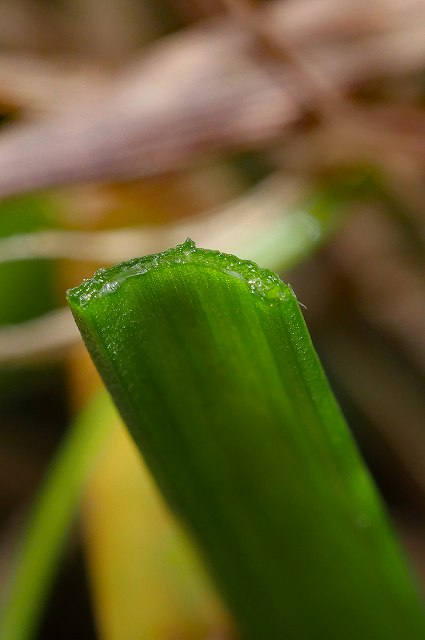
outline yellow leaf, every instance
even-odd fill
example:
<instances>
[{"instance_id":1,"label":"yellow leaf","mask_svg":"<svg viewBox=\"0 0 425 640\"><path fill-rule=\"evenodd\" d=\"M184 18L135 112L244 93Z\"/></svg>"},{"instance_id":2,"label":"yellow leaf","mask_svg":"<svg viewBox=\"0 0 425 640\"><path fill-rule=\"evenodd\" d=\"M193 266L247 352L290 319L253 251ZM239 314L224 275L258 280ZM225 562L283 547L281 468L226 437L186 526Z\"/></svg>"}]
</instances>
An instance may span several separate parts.
<instances>
[{"instance_id":1,"label":"yellow leaf","mask_svg":"<svg viewBox=\"0 0 425 640\"><path fill-rule=\"evenodd\" d=\"M108 445L101 456L89 483L84 504L84 524L89 567L101 640L198 640L211 637L229 638L230 634L230 622L183 532L166 509L135 447L121 425L117 425Z\"/></svg>"}]
</instances>

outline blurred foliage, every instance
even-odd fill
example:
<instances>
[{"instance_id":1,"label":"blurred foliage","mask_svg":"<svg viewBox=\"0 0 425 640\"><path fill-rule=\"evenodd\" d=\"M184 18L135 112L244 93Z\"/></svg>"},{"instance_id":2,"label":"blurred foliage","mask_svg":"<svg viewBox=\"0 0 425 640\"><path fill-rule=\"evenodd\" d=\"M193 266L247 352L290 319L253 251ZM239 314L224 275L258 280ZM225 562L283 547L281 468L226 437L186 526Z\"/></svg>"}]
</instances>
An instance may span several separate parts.
<instances>
[{"instance_id":1,"label":"blurred foliage","mask_svg":"<svg viewBox=\"0 0 425 640\"><path fill-rule=\"evenodd\" d=\"M54 307L56 300L56 286L55 265L39 260L0 265L0 295L2 302L0 309L0 324L4 325L22 322L43 314ZM41 195L36 195L19 198L14 198L0 203L0 238L52 228L55 223L53 213L53 207L48 198Z\"/></svg>"},{"instance_id":2,"label":"blurred foliage","mask_svg":"<svg viewBox=\"0 0 425 640\"><path fill-rule=\"evenodd\" d=\"M0 263L0 398L7 399L1 411L0 513L3 527L0 539L0 574L7 576L25 525L25 513L59 438L99 385L76 339L64 339L66 324L42 325L46 312L64 304L64 291L116 256L157 251L186 238L178 236L194 226L202 244L231 251L257 249L256 259L280 268L306 307L305 316L334 387L420 575L425 579L424 375L425 371L425 223L424 136L425 4L422 0L362 0L354 5L337 0L292 0L283 3L205 0L61 0L3 0L0 35L0 192L17 194L0 202L0 259L7 252L3 240L17 236L23 258L29 246L23 238L33 237L39 253L56 256ZM66 611L92 611L99 639L131 636L129 615L117 610L117 602L149 602L155 593L182 620L188 620L187 602L174 583L176 567L155 555L165 578L161 594L155 566L138 582L149 546L141 546L132 568L125 552L136 555L137 539L127 540L115 518L143 523L145 513L156 513L144 534L154 544L156 527L174 526L155 494L143 501L140 489L151 485L141 466L139 477L121 433L99 463L88 482L77 529L72 530L57 581L51 582L39 638L95 638L94 624L82 615L67 615ZM29 338L34 317L42 320L29 342L39 357L9 363L1 352L2 336L11 351ZM199 610L222 621L216 597L200 578ZM39 237L42 230L93 232L91 237L72 240L84 259L71 250L71 236L61 236L60 243L70 249L65 259L57 236ZM111 239L96 234L110 229L131 231ZM150 169L163 163L169 168L147 179ZM159 627L155 640L169 640L157 617ZM119 564L125 586L112 578ZM251 18L256 8L265 12L264 21ZM88 577L81 568L81 546L85 553ZM211 637L228 640L224 627ZM82 587L88 580L93 606ZM188 563L187 581L199 579L191 571ZM141 605L137 613L148 623ZM63 342L60 352L50 345Z\"/></svg>"},{"instance_id":3,"label":"blurred foliage","mask_svg":"<svg viewBox=\"0 0 425 640\"><path fill-rule=\"evenodd\" d=\"M57 294L57 279L55 263L36 260L29 261L0 264L0 326L24 322L43 315L55 307ZM0 203L0 238L5 238L20 234L25 234L53 228L55 224L54 206L46 196L38 194L12 198ZM16 398L32 385L33 387L37 377L48 381L51 372L41 363L36 372L33 367L0 368L0 402Z\"/></svg>"}]
</instances>

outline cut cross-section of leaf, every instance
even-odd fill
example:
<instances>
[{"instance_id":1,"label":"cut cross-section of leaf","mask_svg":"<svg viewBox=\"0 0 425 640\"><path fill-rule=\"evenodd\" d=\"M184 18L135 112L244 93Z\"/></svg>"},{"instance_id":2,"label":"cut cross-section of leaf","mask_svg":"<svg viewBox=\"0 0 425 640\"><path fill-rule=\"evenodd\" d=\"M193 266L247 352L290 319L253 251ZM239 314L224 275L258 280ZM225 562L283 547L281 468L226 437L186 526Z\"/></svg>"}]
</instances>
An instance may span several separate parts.
<instances>
[{"instance_id":1,"label":"cut cross-section of leaf","mask_svg":"<svg viewBox=\"0 0 425 640\"><path fill-rule=\"evenodd\" d=\"M294 293L275 274L234 256L198 249L189 241L173 249L103 270L67 294L70 305L90 353L167 500L190 530L236 619L244 637L260 640L288 639L307 640L418 640L425 637L425 618L416 589L389 526L379 498L355 446L317 358Z\"/></svg>"}]
</instances>

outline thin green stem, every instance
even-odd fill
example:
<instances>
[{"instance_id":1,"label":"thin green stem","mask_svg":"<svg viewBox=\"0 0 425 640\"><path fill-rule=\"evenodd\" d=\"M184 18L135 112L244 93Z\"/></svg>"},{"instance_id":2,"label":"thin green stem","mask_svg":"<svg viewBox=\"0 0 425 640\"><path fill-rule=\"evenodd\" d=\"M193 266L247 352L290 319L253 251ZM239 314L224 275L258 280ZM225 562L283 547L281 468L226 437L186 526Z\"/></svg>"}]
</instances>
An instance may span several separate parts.
<instances>
[{"instance_id":1,"label":"thin green stem","mask_svg":"<svg viewBox=\"0 0 425 640\"><path fill-rule=\"evenodd\" d=\"M32 636L40 618L50 585L56 573L59 560L63 552L69 529L74 519L82 488L88 473L104 440L115 415L114 410L105 392L101 392L95 396L76 418L51 465L35 504L30 519L20 543L15 563L5 590L5 598L0 619L0 639L5 640L26 640Z\"/></svg>"}]
</instances>

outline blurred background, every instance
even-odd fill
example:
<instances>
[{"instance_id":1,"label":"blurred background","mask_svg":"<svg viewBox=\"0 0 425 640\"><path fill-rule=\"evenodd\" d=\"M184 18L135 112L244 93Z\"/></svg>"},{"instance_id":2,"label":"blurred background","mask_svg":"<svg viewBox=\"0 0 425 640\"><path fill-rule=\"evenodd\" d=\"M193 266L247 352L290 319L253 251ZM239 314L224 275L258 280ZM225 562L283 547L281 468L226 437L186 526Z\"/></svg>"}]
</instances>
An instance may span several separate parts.
<instances>
[{"instance_id":1,"label":"blurred background","mask_svg":"<svg viewBox=\"0 0 425 640\"><path fill-rule=\"evenodd\" d=\"M65 291L99 268L134 256L159 251L192 237L199 246L228 251L278 271L295 289L320 356L357 441L380 488L420 580L425 584L425 249L425 0L276 0L2 0L0 30L0 597L4 602L16 582L16 567L23 566L9 640L71 638L110 640L228 640L236 637L232 624L185 535L166 510L100 386L65 303Z\"/></svg>"}]
</instances>

